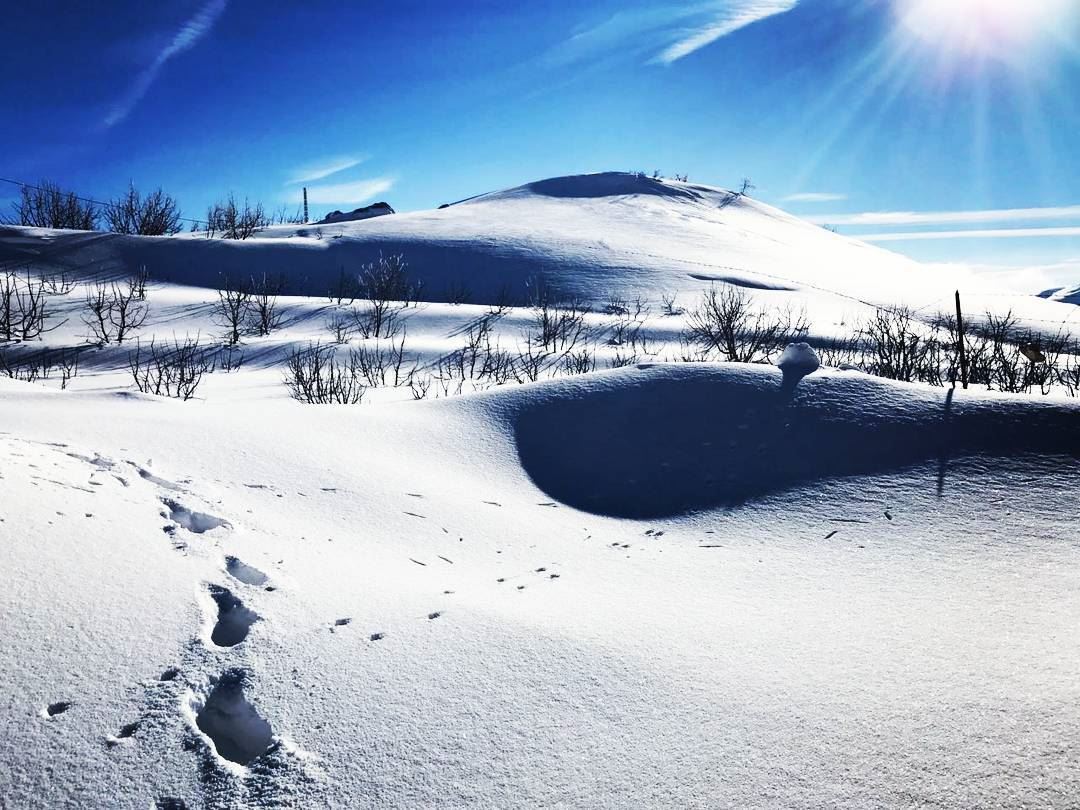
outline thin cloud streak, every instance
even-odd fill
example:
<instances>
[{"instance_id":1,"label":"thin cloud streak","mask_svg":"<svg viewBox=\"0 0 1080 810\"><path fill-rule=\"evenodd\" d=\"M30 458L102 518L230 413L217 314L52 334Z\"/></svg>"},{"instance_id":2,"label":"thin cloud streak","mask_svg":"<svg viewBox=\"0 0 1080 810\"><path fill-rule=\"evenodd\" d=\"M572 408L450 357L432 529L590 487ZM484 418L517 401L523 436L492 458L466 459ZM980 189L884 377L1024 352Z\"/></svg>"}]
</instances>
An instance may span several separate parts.
<instances>
[{"instance_id":1,"label":"thin cloud streak","mask_svg":"<svg viewBox=\"0 0 1080 810\"><path fill-rule=\"evenodd\" d=\"M308 203L318 205L355 204L362 204L389 190L394 186L395 179L387 177L379 177L343 183L308 187ZM298 188L288 198L288 202L299 203L302 198L302 192Z\"/></svg>"},{"instance_id":2,"label":"thin cloud streak","mask_svg":"<svg viewBox=\"0 0 1080 810\"><path fill-rule=\"evenodd\" d=\"M846 215L818 215L807 218L811 223L842 226L897 226L967 224L1039 221L1080 218L1080 206L941 212L871 212Z\"/></svg>"},{"instance_id":3,"label":"thin cloud streak","mask_svg":"<svg viewBox=\"0 0 1080 810\"><path fill-rule=\"evenodd\" d=\"M800 0L734 0L725 4L727 8L714 15L712 19L694 31L689 32L663 50L654 61L667 65L685 57L721 38L759 21L792 10Z\"/></svg>"},{"instance_id":4,"label":"thin cloud streak","mask_svg":"<svg viewBox=\"0 0 1080 810\"><path fill-rule=\"evenodd\" d=\"M1029 238L1073 237L1080 237L1080 227L1057 227L1053 228L1029 228L941 231L904 232L861 235L852 237L867 242L924 241L929 240L972 239Z\"/></svg>"},{"instance_id":5,"label":"thin cloud streak","mask_svg":"<svg viewBox=\"0 0 1080 810\"><path fill-rule=\"evenodd\" d=\"M178 30L171 41L157 56L151 64L140 73L128 91L103 120L103 127L108 129L123 121L146 94L167 62L182 53L190 49L210 31L226 8L227 0L209 0L188 20Z\"/></svg>"},{"instance_id":6,"label":"thin cloud streak","mask_svg":"<svg viewBox=\"0 0 1080 810\"><path fill-rule=\"evenodd\" d=\"M669 65L732 33L768 17L789 11L798 5L799 0L709 0L689 6L639 7L622 10L600 23L580 31L550 50L544 60L550 66L567 66L612 55L630 56L643 59L649 64Z\"/></svg>"},{"instance_id":7,"label":"thin cloud streak","mask_svg":"<svg viewBox=\"0 0 1080 810\"><path fill-rule=\"evenodd\" d=\"M848 199L847 194L812 192L790 194L782 199L785 202L810 203L822 203L829 202L844 201ZM833 224L831 218L827 224Z\"/></svg>"},{"instance_id":8,"label":"thin cloud streak","mask_svg":"<svg viewBox=\"0 0 1080 810\"><path fill-rule=\"evenodd\" d=\"M362 156L340 156L328 157L318 162L307 164L294 170L291 178L286 181L286 185L294 185L304 183L309 183L317 181L354 167L365 161L368 157Z\"/></svg>"}]
</instances>

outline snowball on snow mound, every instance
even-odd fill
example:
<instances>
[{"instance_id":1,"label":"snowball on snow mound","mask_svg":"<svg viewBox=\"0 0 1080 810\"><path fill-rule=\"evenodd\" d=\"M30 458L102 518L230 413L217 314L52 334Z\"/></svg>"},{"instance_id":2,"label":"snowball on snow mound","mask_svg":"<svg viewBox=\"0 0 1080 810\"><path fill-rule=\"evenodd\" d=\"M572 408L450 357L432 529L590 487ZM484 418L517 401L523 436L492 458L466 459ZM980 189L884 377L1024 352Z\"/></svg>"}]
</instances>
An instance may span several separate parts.
<instances>
[{"instance_id":1,"label":"snowball on snow mound","mask_svg":"<svg viewBox=\"0 0 1080 810\"><path fill-rule=\"evenodd\" d=\"M789 344L776 365L787 374L797 372L804 376L817 370L821 366L818 354L807 342Z\"/></svg>"}]
</instances>

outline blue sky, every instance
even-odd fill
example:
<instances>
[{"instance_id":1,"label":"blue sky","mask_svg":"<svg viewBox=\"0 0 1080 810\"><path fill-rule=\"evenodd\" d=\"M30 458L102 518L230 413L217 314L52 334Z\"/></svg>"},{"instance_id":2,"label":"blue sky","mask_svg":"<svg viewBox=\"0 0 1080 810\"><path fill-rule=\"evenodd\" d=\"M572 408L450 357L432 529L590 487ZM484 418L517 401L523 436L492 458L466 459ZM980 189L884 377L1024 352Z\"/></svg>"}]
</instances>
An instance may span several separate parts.
<instances>
[{"instance_id":1,"label":"blue sky","mask_svg":"<svg viewBox=\"0 0 1080 810\"><path fill-rule=\"evenodd\" d=\"M132 178L140 187L164 186L195 217L230 190L274 206L293 203L306 182L316 212L385 199L399 210L419 209L547 176L612 169L687 173L693 181L729 186L752 177L758 198L924 260L1013 265L1080 265L1080 4L1067 0L706 0L636 4L633 0L398 2L267 4L242 0L112 1L98 7L47 0L5 12L5 69L0 74L0 176L29 181L48 178L94 197L113 196Z\"/></svg>"}]
</instances>

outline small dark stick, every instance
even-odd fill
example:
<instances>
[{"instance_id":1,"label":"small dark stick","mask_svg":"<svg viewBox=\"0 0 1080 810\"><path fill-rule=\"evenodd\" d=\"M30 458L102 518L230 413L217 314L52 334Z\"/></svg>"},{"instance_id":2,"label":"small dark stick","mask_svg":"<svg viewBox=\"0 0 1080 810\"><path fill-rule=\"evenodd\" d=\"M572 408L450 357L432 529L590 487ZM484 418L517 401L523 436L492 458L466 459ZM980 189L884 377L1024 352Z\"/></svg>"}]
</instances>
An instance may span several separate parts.
<instances>
[{"instance_id":1,"label":"small dark stick","mask_svg":"<svg viewBox=\"0 0 1080 810\"><path fill-rule=\"evenodd\" d=\"M968 387L968 364L966 352L964 333L964 328L959 290L955 292L957 323L958 346L961 366L961 376L962 386L965 391Z\"/></svg>"}]
</instances>

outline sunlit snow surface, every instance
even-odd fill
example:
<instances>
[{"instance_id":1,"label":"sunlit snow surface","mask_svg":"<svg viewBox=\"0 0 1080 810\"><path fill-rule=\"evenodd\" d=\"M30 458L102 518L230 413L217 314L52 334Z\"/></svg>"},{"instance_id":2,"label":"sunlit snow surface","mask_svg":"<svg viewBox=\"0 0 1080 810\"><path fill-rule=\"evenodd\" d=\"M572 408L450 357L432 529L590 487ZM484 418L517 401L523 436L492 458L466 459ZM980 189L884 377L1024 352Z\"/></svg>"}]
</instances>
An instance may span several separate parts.
<instances>
[{"instance_id":1,"label":"sunlit snow surface","mask_svg":"<svg viewBox=\"0 0 1080 810\"><path fill-rule=\"evenodd\" d=\"M1080 408L1065 400L928 389L823 368L788 386L778 368L660 363L432 402L372 401L353 407L307 407L286 398L273 360L287 346L319 335L327 300L290 300L284 333L248 341L242 371L214 374L187 404L131 393L120 350L102 351L68 389L0 380L0 806L21 807L891 807L1070 807L1080 793L1080 573L1075 525L1080 508ZM146 334L221 333L209 315L210 291L155 284ZM434 354L460 342L460 326L484 311L475 306L425 305L409 312L410 339ZM618 196L586 198L581 216L632 205ZM68 324L48 337L56 346L78 338L75 294ZM655 316L649 328L675 334L680 319ZM1048 318L1067 305L1034 300ZM535 201L535 191L510 193L508 202Z\"/></svg>"}]
</instances>

